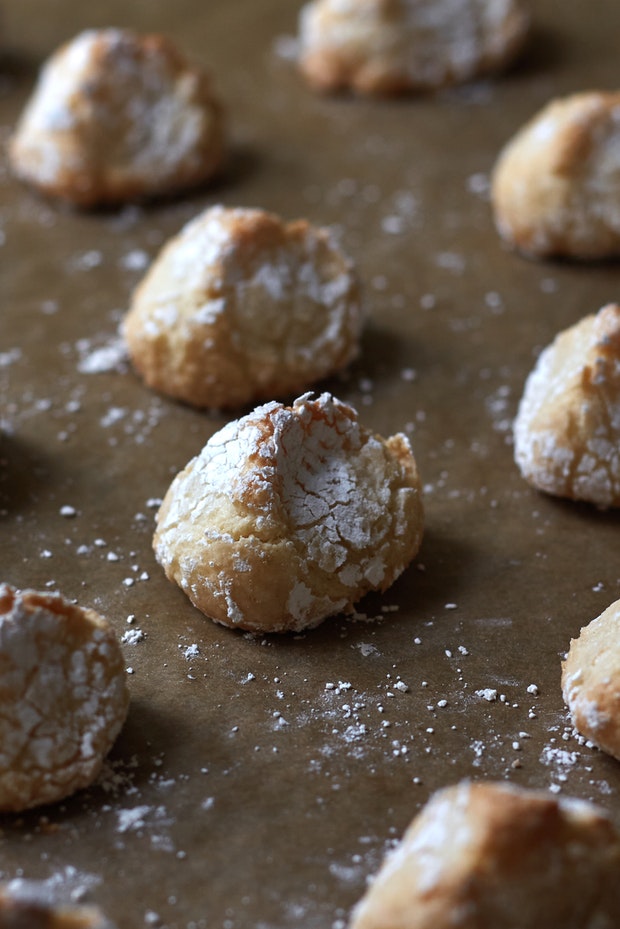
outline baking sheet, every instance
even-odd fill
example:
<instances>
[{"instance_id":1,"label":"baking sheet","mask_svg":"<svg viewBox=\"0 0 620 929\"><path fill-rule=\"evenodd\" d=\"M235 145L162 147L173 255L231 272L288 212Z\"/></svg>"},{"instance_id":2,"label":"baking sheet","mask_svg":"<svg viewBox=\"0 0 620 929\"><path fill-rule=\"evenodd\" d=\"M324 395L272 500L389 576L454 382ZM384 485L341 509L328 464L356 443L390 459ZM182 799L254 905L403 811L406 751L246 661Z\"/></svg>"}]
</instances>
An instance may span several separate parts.
<instances>
[{"instance_id":1,"label":"baking sheet","mask_svg":"<svg viewBox=\"0 0 620 929\"><path fill-rule=\"evenodd\" d=\"M98 785L59 805L0 820L0 877L42 879L60 894L94 900L121 927L341 927L384 854L432 792L463 777L497 779L592 799L617 815L619 764L574 737L560 694L560 661L573 635L618 597L618 515L542 496L523 483L513 463L510 429L524 381L538 352L561 329L617 297L618 265L536 264L505 251L493 230L488 201L488 177L501 144L552 96L587 88L615 88L619 10L613 0L535 3L535 31L526 57L508 76L435 96L388 102L316 97L302 85L289 58L298 5L286 0L93 2L24 0L4 6L5 55L0 76L0 130L5 141L31 89L38 67L57 45L89 26L118 25L166 33L211 69L230 116L230 165L218 184L171 203L100 213L77 213L41 199L1 170L0 539L2 578L16 586L58 590L106 614L120 634L135 632L124 645L132 698L129 718ZM425 486L426 532L419 559L385 595L367 597L353 621L340 617L303 636L256 638L214 626L166 579L150 552L154 509L173 476L226 420L173 403L148 391L117 354L117 328L134 286L164 241L200 210L213 203L261 207L336 228L365 281L371 315L361 357L345 375L323 386L357 407L365 425L385 435L401 430L410 436Z\"/></svg>"}]
</instances>

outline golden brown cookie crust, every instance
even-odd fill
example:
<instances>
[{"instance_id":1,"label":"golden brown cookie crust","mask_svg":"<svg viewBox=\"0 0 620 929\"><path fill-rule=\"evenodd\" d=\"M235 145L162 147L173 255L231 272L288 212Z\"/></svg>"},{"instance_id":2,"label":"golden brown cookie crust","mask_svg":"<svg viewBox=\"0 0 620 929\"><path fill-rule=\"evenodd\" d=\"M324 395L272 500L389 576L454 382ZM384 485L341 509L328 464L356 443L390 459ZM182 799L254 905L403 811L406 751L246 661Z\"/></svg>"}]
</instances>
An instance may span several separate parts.
<instances>
[{"instance_id":1,"label":"golden brown cookie crust","mask_svg":"<svg viewBox=\"0 0 620 929\"><path fill-rule=\"evenodd\" d=\"M406 92L437 89L450 84L462 83L480 75L506 67L521 50L529 28L529 16L525 4L519 0L404 0L315 0L302 8L299 26L300 49L298 66L308 83L320 92L348 89L360 94L389 96Z\"/></svg>"},{"instance_id":2,"label":"golden brown cookie crust","mask_svg":"<svg viewBox=\"0 0 620 929\"><path fill-rule=\"evenodd\" d=\"M10 164L15 175L45 193L82 207L167 196L204 182L214 174L223 160L224 144L223 111L213 93L210 80L203 70L189 63L171 41L162 35L137 35L127 29L86 30L57 51L44 66L34 92L19 121L9 147Z\"/></svg>"},{"instance_id":3,"label":"golden brown cookie crust","mask_svg":"<svg viewBox=\"0 0 620 929\"><path fill-rule=\"evenodd\" d=\"M497 228L502 237L509 245L534 258L558 256L580 259L599 259L617 256L620 250L620 93L585 92L552 101L517 133L500 154L492 177L492 201Z\"/></svg>"},{"instance_id":4,"label":"golden brown cookie crust","mask_svg":"<svg viewBox=\"0 0 620 929\"><path fill-rule=\"evenodd\" d=\"M234 408L261 400L289 397L345 367L357 354L364 316L357 274L350 259L342 251L329 230L315 227L302 219L289 223L264 210L214 206L197 217L166 245L137 289L123 324L124 337L134 366L151 388L199 407Z\"/></svg>"},{"instance_id":5,"label":"golden brown cookie crust","mask_svg":"<svg viewBox=\"0 0 620 929\"><path fill-rule=\"evenodd\" d=\"M17 590L3 583L0 587L0 794L0 811L18 811L59 800L92 783L124 722L129 702L122 651L112 628L97 612L72 604L60 595Z\"/></svg>"},{"instance_id":6,"label":"golden brown cookie crust","mask_svg":"<svg viewBox=\"0 0 620 929\"><path fill-rule=\"evenodd\" d=\"M570 648L562 667L562 691L574 725L577 730L601 749L620 760L620 599L610 605L604 612L582 629L578 638L571 640Z\"/></svg>"},{"instance_id":7,"label":"golden brown cookie crust","mask_svg":"<svg viewBox=\"0 0 620 929\"><path fill-rule=\"evenodd\" d=\"M331 615L347 609L370 590L385 590L412 560L421 545L423 518L418 471L407 439L399 434L385 440L360 426L355 410L325 393L318 398L302 397L289 408L273 401L221 429L173 481L158 512L154 544L156 556L170 580L175 581L202 612L224 625L256 632L288 632L314 627Z\"/></svg>"},{"instance_id":8,"label":"golden brown cookie crust","mask_svg":"<svg viewBox=\"0 0 620 929\"><path fill-rule=\"evenodd\" d=\"M552 344L543 351L527 381L514 425L515 459L525 479L539 489L552 494L593 503L600 507L620 506L620 305L610 304L558 335Z\"/></svg>"},{"instance_id":9,"label":"golden brown cookie crust","mask_svg":"<svg viewBox=\"0 0 620 929\"><path fill-rule=\"evenodd\" d=\"M584 801L558 799L548 794L497 783L463 783L436 793L406 831L401 843L388 858L353 913L349 929L542 929L582 929L595 926L610 929L620 923L620 896L617 890L617 871L620 864L620 837L609 817L603 811Z\"/></svg>"}]
</instances>

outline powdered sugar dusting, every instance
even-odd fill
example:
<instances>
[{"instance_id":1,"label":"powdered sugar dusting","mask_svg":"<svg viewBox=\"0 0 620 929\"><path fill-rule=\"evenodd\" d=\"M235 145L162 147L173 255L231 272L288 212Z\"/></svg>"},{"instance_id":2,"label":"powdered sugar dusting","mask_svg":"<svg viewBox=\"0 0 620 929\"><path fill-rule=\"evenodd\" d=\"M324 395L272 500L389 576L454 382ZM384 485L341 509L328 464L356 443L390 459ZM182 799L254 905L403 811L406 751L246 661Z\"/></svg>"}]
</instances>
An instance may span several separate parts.
<instances>
[{"instance_id":1,"label":"powdered sugar dusting","mask_svg":"<svg viewBox=\"0 0 620 929\"><path fill-rule=\"evenodd\" d=\"M387 451L385 443L361 428L354 410L325 393L316 400L305 394L289 408L272 401L240 420L228 424L211 438L199 456L173 481L160 516L156 541L157 558L165 565L174 564L181 549L183 562L180 576L191 576L204 554L186 546L204 520L203 539L226 542L234 551L236 540L208 514L217 512L218 498L235 500L248 509L257 532L264 537L285 531L288 545L299 552L299 578L290 577L287 607L295 623L302 625L340 610L362 589L379 588L387 578L398 576L411 556L411 544L418 545L421 526L414 525L418 490ZM235 623L245 620L233 593L236 579L217 574L217 585L226 601L228 618ZM319 572L336 580L322 588L312 578ZM403 456L411 456L410 445L402 435L391 440L400 443ZM200 582L209 584L209 572L202 572Z\"/></svg>"},{"instance_id":2,"label":"powdered sugar dusting","mask_svg":"<svg viewBox=\"0 0 620 929\"><path fill-rule=\"evenodd\" d=\"M610 304L559 335L542 353L527 380L514 427L515 458L524 476L536 486L551 493L587 500L601 506L609 506L620 499L620 456L617 451L620 432L620 308Z\"/></svg>"},{"instance_id":3,"label":"powdered sugar dusting","mask_svg":"<svg viewBox=\"0 0 620 929\"><path fill-rule=\"evenodd\" d=\"M45 65L33 95L20 120L11 148L14 170L23 177L49 190L58 186L60 194L81 203L127 196L127 190L155 194L209 175L220 158L219 113L207 91L206 77L185 63L180 55L166 40L147 41L126 29L86 30L58 50Z\"/></svg>"},{"instance_id":4,"label":"powdered sugar dusting","mask_svg":"<svg viewBox=\"0 0 620 929\"><path fill-rule=\"evenodd\" d=\"M4 809L20 808L57 799L92 781L124 721L128 699L119 659L109 632L88 615L71 608L59 595L42 596L26 591L21 593L3 584L0 588L0 651L3 657L1 681L6 709L0 719L0 779Z\"/></svg>"}]
</instances>

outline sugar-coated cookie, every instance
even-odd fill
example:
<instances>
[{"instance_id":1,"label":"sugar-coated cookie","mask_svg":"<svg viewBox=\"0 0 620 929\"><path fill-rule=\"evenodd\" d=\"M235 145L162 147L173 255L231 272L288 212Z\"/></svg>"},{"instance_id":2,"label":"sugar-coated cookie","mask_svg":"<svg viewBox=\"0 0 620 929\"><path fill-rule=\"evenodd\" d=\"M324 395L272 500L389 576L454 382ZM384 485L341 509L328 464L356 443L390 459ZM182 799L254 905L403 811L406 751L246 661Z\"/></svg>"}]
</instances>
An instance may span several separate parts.
<instances>
[{"instance_id":1,"label":"sugar-coated cookie","mask_svg":"<svg viewBox=\"0 0 620 929\"><path fill-rule=\"evenodd\" d=\"M568 654L562 665L562 691L574 725L579 732L603 750L620 760L620 600L616 600L604 612L582 629L578 638L571 641Z\"/></svg>"},{"instance_id":2,"label":"sugar-coated cookie","mask_svg":"<svg viewBox=\"0 0 620 929\"><path fill-rule=\"evenodd\" d=\"M302 8L299 25L299 67L310 85L321 91L349 89L360 94L389 95L412 91L436 89L451 84L465 82L477 76L507 66L521 49L529 28L529 17L524 0L314 0Z\"/></svg>"},{"instance_id":3,"label":"sugar-coated cookie","mask_svg":"<svg viewBox=\"0 0 620 929\"><path fill-rule=\"evenodd\" d=\"M96 905L60 902L52 890L42 882L18 879L0 885L0 929L116 929Z\"/></svg>"},{"instance_id":4,"label":"sugar-coated cookie","mask_svg":"<svg viewBox=\"0 0 620 929\"><path fill-rule=\"evenodd\" d=\"M126 29L87 30L59 49L44 66L34 92L16 128L9 150L12 172L45 193L84 207L168 195L204 182L218 169L223 157L223 111L213 94L210 78L198 67L190 64L170 40L160 35L138 35Z\"/></svg>"},{"instance_id":5,"label":"sugar-coated cookie","mask_svg":"<svg viewBox=\"0 0 620 929\"><path fill-rule=\"evenodd\" d=\"M97 612L71 604L58 593L40 593L30 590L20 591L1 583L0 591L0 811L18 811L59 800L92 783L125 720L129 700L121 648L112 628Z\"/></svg>"},{"instance_id":6,"label":"sugar-coated cookie","mask_svg":"<svg viewBox=\"0 0 620 929\"><path fill-rule=\"evenodd\" d=\"M616 929L620 924L620 891L617 877L620 864L620 836L608 815L590 803L514 787L506 783L464 783L437 792L408 828L400 845L389 855L366 894L354 910L349 929L565 929Z\"/></svg>"},{"instance_id":7,"label":"sugar-coated cookie","mask_svg":"<svg viewBox=\"0 0 620 929\"><path fill-rule=\"evenodd\" d=\"M347 365L357 355L364 316L358 279L352 264L327 229L317 228L302 220L286 223L277 216L263 210L215 206L204 211L167 244L136 291L122 328L132 363L150 387L198 407L229 408L264 400L290 397Z\"/></svg>"},{"instance_id":8,"label":"sugar-coated cookie","mask_svg":"<svg viewBox=\"0 0 620 929\"><path fill-rule=\"evenodd\" d=\"M601 507L620 506L620 305L610 304L559 334L551 345L543 351L527 380L514 425L515 459L525 479L539 489L555 495L591 502Z\"/></svg>"},{"instance_id":9,"label":"sugar-coated cookie","mask_svg":"<svg viewBox=\"0 0 620 929\"><path fill-rule=\"evenodd\" d=\"M289 407L273 401L221 429L173 481L159 510L154 541L155 554L170 580L175 581L202 612L221 624L257 632L283 632L314 627L327 617L347 609L370 590L385 590L412 560L421 545L423 518L418 471L409 443L402 433L383 440L360 425L355 410L325 393L315 399L306 394Z\"/></svg>"},{"instance_id":10,"label":"sugar-coated cookie","mask_svg":"<svg viewBox=\"0 0 620 929\"><path fill-rule=\"evenodd\" d=\"M500 154L492 179L492 201L497 228L505 241L522 252L536 258L559 256L580 259L600 259L620 255L620 93L585 92L552 101L517 133Z\"/></svg>"}]
</instances>

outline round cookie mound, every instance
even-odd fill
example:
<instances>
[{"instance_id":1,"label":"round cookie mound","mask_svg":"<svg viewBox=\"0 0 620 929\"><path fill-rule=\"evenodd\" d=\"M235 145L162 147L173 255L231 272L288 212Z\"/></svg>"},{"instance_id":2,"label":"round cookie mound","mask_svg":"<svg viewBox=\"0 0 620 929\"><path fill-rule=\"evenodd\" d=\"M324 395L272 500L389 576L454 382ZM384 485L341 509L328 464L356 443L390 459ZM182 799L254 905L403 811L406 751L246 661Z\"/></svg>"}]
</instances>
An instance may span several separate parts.
<instances>
[{"instance_id":1,"label":"round cookie mound","mask_svg":"<svg viewBox=\"0 0 620 929\"><path fill-rule=\"evenodd\" d=\"M348 89L361 94L388 96L411 91L436 89L446 85L465 82L477 76L507 66L521 49L529 29L529 16L522 0L315 0L302 8L299 25L299 68L309 84L321 92Z\"/></svg>"},{"instance_id":2,"label":"round cookie mound","mask_svg":"<svg viewBox=\"0 0 620 929\"><path fill-rule=\"evenodd\" d=\"M210 80L202 70L190 64L168 38L158 35L139 36L125 29L87 30L59 49L43 68L36 88L17 126L9 148L11 166L15 175L46 193L84 207L168 195L206 181L220 165L223 157L223 124L221 108L213 96Z\"/></svg>"},{"instance_id":3,"label":"round cookie mound","mask_svg":"<svg viewBox=\"0 0 620 929\"><path fill-rule=\"evenodd\" d=\"M515 459L525 479L539 489L555 495L591 502L600 507L620 506L620 306L611 304L559 334L551 345L542 352L534 369L527 380L514 425Z\"/></svg>"},{"instance_id":4,"label":"round cookie mound","mask_svg":"<svg viewBox=\"0 0 620 929\"><path fill-rule=\"evenodd\" d=\"M358 354L363 318L358 281L350 260L341 251L328 230L313 227L302 219L285 225L279 217L258 209L225 208L220 206L205 210L167 244L137 289L122 329L133 364L151 388L200 407L237 407L252 402L294 395L345 366Z\"/></svg>"},{"instance_id":5,"label":"round cookie mound","mask_svg":"<svg viewBox=\"0 0 620 929\"><path fill-rule=\"evenodd\" d=\"M423 520L419 477L409 443L401 433L384 440L360 426L355 410L325 393L314 399L306 394L289 407L272 401L220 430L173 481L158 513L154 544L156 556L168 576L184 590L196 607L219 623L256 632L283 632L314 627L329 616L349 608L369 590L385 590L413 559L421 544Z\"/></svg>"},{"instance_id":6,"label":"round cookie mound","mask_svg":"<svg viewBox=\"0 0 620 929\"><path fill-rule=\"evenodd\" d=\"M517 133L500 154L492 177L492 201L497 228L502 237L509 245L534 258L557 256L586 260L613 257L620 255L620 93L585 92L552 101Z\"/></svg>"},{"instance_id":7,"label":"round cookie mound","mask_svg":"<svg viewBox=\"0 0 620 929\"><path fill-rule=\"evenodd\" d=\"M620 836L606 812L585 801L562 799L541 792L517 788L506 783L463 783L437 792L407 830L401 843L387 858L370 888L354 910L349 929L550 929L615 929L620 923L620 895L616 884L620 862Z\"/></svg>"},{"instance_id":8,"label":"round cookie mound","mask_svg":"<svg viewBox=\"0 0 620 929\"><path fill-rule=\"evenodd\" d=\"M582 629L578 638L571 641L569 652L562 666L562 692L576 729L600 748L620 760L620 599L610 605L603 613Z\"/></svg>"},{"instance_id":9,"label":"round cookie mound","mask_svg":"<svg viewBox=\"0 0 620 929\"><path fill-rule=\"evenodd\" d=\"M0 800L0 811L18 811L59 800L92 783L124 722L129 704L122 652L114 632L105 620L94 611L73 605L60 595L17 590L3 583L0 587Z\"/></svg>"}]
</instances>

